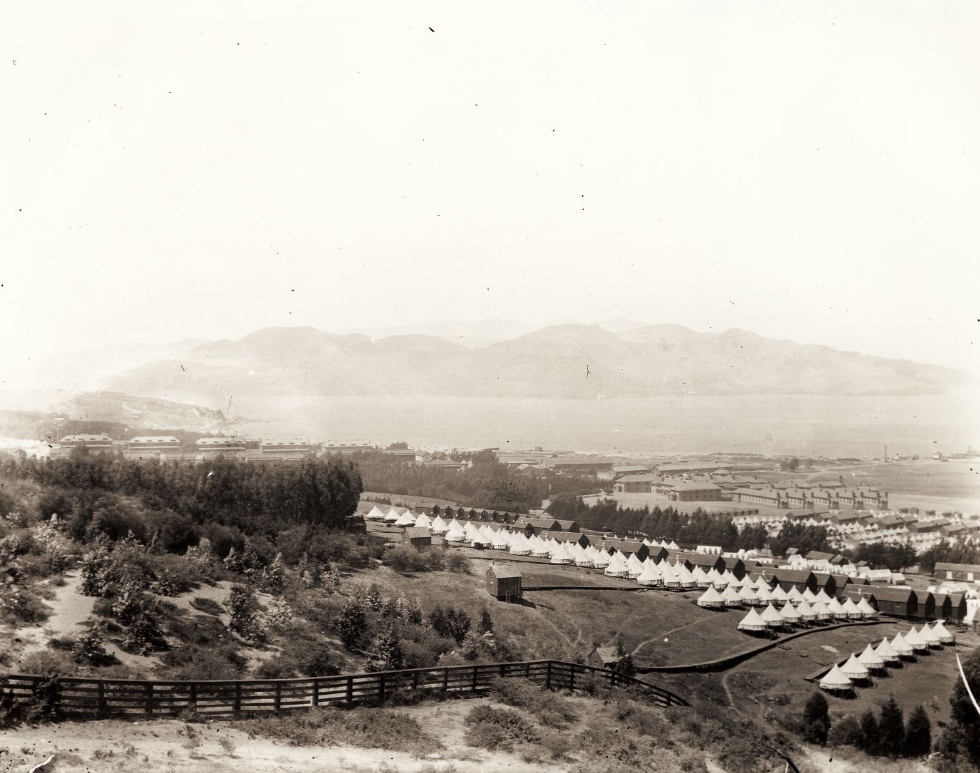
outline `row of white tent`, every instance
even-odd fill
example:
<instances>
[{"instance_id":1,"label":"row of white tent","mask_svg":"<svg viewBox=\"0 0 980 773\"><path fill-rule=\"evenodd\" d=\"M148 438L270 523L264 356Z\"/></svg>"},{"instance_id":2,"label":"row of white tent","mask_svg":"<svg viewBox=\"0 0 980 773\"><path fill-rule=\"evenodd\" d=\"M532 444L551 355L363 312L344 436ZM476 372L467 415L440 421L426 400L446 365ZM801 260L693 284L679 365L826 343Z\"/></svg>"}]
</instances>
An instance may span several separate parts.
<instances>
[{"instance_id":1,"label":"row of white tent","mask_svg":"<svg viewBox=\"0 0 980 773\"><path fill-rule=\"evenodd\" d=\"M752 633L810 622L849 619L876 619L879 613L863 598L857 605L849 598L842 604L834 597L828 604L818 600L812 603L804 601L796 606L788 602L780 609L770 602L761 613L753 607L737 626L739 630ZM697 601L703 607L738 606L725 598L725 593L719 594L711 588ZM705 596L713 592L721 601L720 605L712 599L705 603ZM744 600L740 605L747 605Z\"/></svg>"},{"instance_id":2,"label":"row of white tent","mask_svg":"<svg viewBox=\"0 0 980 773\"><path fill-rule=\"evenodd\" d=\"M850 657L843 665L835 664L819 682L820 688L833 692L850 691L854 682L861 682L868 679L871 672L884 670L889 664L899 663L902 658L912 659L916 653L939 648L944 644L955 644L955 637L944 626L943 621L939 620L931 627L925 624L918 632L914 626L904 636L899 632L890 642L886 636L876 648L869 643L860 655L852 653Z\"/></svg>"}]
</instances>

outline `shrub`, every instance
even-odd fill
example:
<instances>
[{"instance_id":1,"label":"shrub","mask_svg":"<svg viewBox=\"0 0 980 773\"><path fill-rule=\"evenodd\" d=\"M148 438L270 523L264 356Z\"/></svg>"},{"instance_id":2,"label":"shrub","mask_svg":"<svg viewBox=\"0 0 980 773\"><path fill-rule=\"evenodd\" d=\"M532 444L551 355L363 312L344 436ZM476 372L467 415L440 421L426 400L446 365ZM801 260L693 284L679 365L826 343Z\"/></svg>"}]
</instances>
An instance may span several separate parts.
<instances>
[{"instance_id":1,"label":"shrub","mask_svg":"<svg viewBox=\"0 0 980 773\"><path fill-rule=\"evenodd\" d=\"M564 728L577 720L578 716L570 702L530 681L516 678L504 678L493 681L492 695L502 703L517 708L525 709L536 717L541 724L554 728Z\"/></svg>"},{"instance_id":2,"label":"shrub","mask_svg":"<svg viewBox=\"0 0 980 773\"><path fill-rule=\"evenodd\" d=\"M836 746L843 746L847 745L851 746L860 747L862 740L862 735L861 726L857 719L850 715L846 715L835 723L832 727L828 735L828 744Z\"/></svg>"},{"instance_id":3,"label":"shrub","mask_svg":"<svg viewBox=\"0 0 980 773\"><path fill-rule=\"evenodd\" d=\"M830 727L829 707L826 699L822 693L816 692L810 696L805 705L802 720L802 732L804 739L811 743L822 745L826 744Z\"/></svg>"},{"instance_id":4,"label":"shrub","mask_svg":"<svg viewBox=\"0 0 980 773\"><path fill-rule=\"evenodd\" d=\"M931 727L929 718L922 705L915 707L909 715L905 731L904 749L903 751L906 756L916 757L928 754L931 748Z\"/></svg>"},{"instance_id":5,"label":"shrub","mask_svg":"<svg viewBox=\"0 0 980 773\"><path fill-rule=\"evenodd\" d=\"M500 709L488 706L477 706L469 711L464 720L466 728L466 741L468 745L493 750L512 751L516 743L521 746L538 743L540 736L531 723L519 712L509 709Z\"/></svg>"},{"instance_id":6,"label":"shrub","mask_svg":"<svg viewBox=\"0 0 980 773\"><path fill-rule=\"evenodd\" d=\"M261 633L259 628L257 611L258 607L254 591L244 585L233 585L231 590L227 604L230 615L229 629L247 641L251 641L260 637Z\"/></svg>"},{"instance_id":7,"label":"shrub","mask_svg":"<svg viewBox=\"0 0 980 773\"><path fill-rule=\"evenodd\" d=\"M469 574L469 561L462 553L448 552L444 559L444 567L445 571L461 574Z\"/></svg>"}]
</instances>

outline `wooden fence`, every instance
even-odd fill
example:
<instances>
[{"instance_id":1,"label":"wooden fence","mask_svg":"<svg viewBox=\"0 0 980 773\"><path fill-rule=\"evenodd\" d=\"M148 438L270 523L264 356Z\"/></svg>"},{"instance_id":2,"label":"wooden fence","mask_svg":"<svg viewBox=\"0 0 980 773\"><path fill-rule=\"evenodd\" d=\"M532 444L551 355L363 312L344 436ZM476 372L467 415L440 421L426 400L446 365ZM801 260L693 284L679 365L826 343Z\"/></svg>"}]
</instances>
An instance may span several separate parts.
<instances>
[{"instance_id":1,"label":"wooden fence","mask_svg":"<svg viewBox=\"0 0 980 773\"><path fill-rule=\"evenodd\" d=\"M590 679L603 681L612 686L640 688L661 706L687 706L687 702L673 693L644 681L608 670L560 661L538 661L454 666L295 679L219 681L156 681L7 675L0 678L0 704L43 702L55 716L100 718L138 715L145 718L178 716L192 712L212 718L229 718L269 712L284 712L334 704L380 703L395 693L430 692L451 695L487 693L496 679L519 677L539 683L550 689L573 689Z\"/></svg>"}]
</instances>

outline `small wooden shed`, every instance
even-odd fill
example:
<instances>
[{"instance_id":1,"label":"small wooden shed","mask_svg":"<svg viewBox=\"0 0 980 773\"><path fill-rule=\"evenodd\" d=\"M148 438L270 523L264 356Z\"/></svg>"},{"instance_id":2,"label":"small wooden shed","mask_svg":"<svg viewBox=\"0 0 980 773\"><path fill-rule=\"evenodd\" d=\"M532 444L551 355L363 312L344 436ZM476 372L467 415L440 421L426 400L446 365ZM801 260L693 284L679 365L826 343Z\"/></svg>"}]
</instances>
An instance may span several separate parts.
<instances>
[{"instance_id":1,"label":"small wooden shed","mask_svg":"<svg viewBox=\"0 0 980 773\"><path fill-rule=\"evenodd\" d=\"M408 544L420 551L426 551L432 544L432 538L430 530L424 527L408 527L403 530L401 542L404 544Z\"/></svg>"},{"instance_id":2,"label":"small wooden shed","mask_svg":"<svg viewBox=\"0 0 980 773\"><path fill-rule=\"evenodd\" d=\"M497 564L492 561L485 575L488 593L499 600L508 601L520 601L522 597L522 574L513 564Z\"/></svg>"},{"instance_id":3,"label":"small wooden shed","mask_svg":"<svg viewBox=\"0 0 980 773\"><path fill-rule=\"evenodd\" d=\"M596 668L612 669L620 661L620 656L616 647L612 646L596 646L589 654L586 659L586 665Z\"/></svg>"}]
</instances>

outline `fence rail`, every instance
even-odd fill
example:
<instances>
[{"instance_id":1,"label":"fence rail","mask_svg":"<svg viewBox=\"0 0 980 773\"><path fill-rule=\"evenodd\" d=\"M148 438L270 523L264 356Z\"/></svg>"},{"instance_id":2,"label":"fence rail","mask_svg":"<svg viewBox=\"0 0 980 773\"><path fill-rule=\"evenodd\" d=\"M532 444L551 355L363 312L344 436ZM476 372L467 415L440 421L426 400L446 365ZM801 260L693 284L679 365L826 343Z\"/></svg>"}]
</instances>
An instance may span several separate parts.
<instances>
[{"instance_id":1,"label":"fence rail","mask_svg":"<svg viewBox=\"0 0 980 773\"><path fill-rule=\"evenodd\" d=\"M396 692L433 692L449 694L480 694L488 692L496 679L520 677L539 683L550 689L573 689L591 679L599 679L615 687L637 687L649 694L654 702L665 707L688 705L686 701L670 691L641 680L606 669L554 660L544 660L414 669L297 679L218 681L156 681L7 675L0 678L0 705L42 701L58 716L99 718L125 716L172 717L192 712L214 718L229 718L269 712L284 712L334 704L379 703Z\"/></svg>"}]
</instances>

